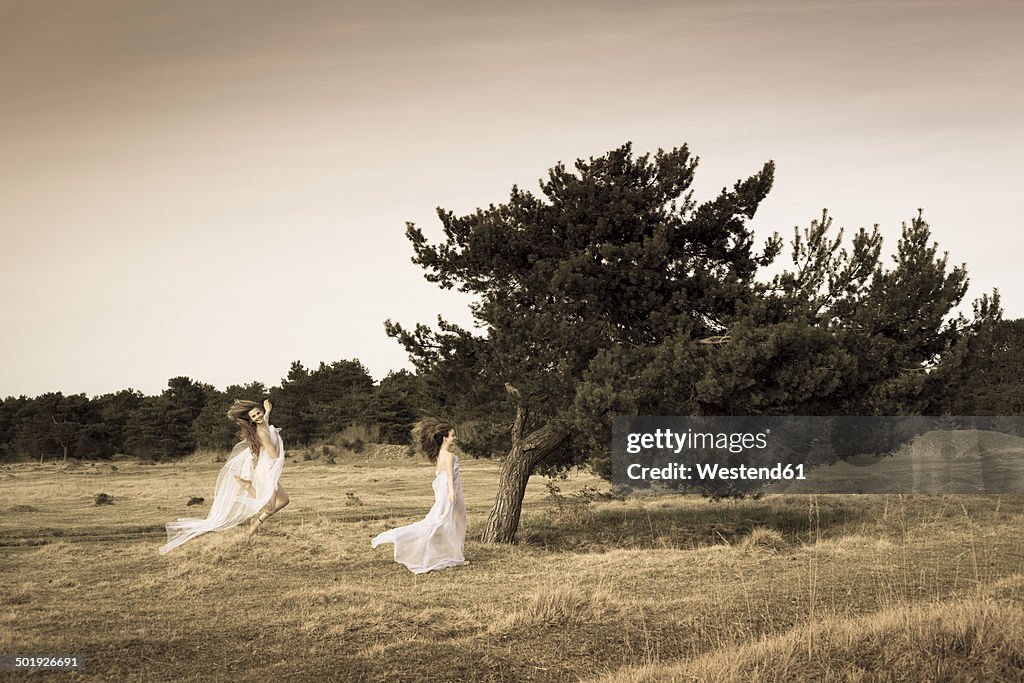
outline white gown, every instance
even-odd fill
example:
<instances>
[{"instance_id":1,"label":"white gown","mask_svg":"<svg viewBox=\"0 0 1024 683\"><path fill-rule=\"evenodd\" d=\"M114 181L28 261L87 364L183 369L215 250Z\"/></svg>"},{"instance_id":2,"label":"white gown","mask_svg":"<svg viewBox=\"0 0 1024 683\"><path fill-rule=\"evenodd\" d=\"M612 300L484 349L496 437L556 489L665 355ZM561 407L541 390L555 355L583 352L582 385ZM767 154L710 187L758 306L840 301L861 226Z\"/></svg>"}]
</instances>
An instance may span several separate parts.
<instances>
[{"instance_id":1,"label":"white gown","mask_svg":"<svg viewBox=\"0 0 1024 683\"><path fill-rule=\"evenodd\" d=\"M419 574L431 571L465 564L464 549L466 530L466 509L459 477L459 463L456 457L453 465L455 497L454 503L448 503L448 475L446 470L439 471L433 481L435 501L427 515L423 520L378 534L371 542L373 549L383 543L394 543L394 560L405 565L410 571Z\"/></svg>"},{"instance_id":2,"label":"white gown","mask_svg":"<svg viewBox=\"0 0 1024 683\"><path fill-rule=\"evenodd\" d=\"M273 458L263 449L254 465L250 447L243 441L234 446L230 457L219 473L214 494L214 500L207 519L181 518L166 524L168 542L159 549L161 555L202 534L213 531L222 531L238 525L259 512L271 499L276 492L284 461L284 448L278 429L268 424L270 433L278 452L278 458ZM235 477L252 482L254 492L248 491Z\"/></svg>"}]
</instances>

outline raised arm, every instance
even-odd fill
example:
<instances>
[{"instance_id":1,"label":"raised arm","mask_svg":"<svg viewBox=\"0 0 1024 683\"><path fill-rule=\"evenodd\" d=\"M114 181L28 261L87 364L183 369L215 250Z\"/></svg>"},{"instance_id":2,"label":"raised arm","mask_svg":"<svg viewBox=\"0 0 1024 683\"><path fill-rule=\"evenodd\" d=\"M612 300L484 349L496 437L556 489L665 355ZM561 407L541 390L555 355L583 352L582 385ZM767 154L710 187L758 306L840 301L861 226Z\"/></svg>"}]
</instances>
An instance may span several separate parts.
<instances>
[{"instance_id":1,"label":"raised arm","mask_svg":"<svg viewBox=\"0 0 1024 683\"><path fill-rule=\"evenodd\" d=\"M281 456L280 445L280 438L274 431L270 424L270 417L273 406L269 399L263 401L264 415L262 423L257 431L258 437L260 441L261 450L266 452L271 459L276 459Z\"/></svg>"}]
</instances>

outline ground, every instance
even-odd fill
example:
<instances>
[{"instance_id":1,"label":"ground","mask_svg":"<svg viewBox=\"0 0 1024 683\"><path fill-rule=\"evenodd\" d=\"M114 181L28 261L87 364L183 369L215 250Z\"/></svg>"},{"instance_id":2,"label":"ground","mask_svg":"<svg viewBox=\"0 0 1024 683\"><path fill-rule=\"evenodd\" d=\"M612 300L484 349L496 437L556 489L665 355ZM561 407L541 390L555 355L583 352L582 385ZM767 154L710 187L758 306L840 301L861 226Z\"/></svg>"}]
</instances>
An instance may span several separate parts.
<instances>
[{"instance_id":1,"label":"ground","mask_svg":"<svg viewBox=\"0 0 1024 683\"><path fill-rule=\"evenodd\" d=\"M675 494L618 498L607 495L609 485L584 472L554 482L535 476L528 487L518 545L498 546L477 542L496 488L498 463L464 458L461 471L470 519L466 566L418 576L392 561L390 545L371 551L368 541L382 530L420 519L432 503L431 465L397 456L349 456L335 462L288 460L282 478L293 503L268 522L253 542L245 542L243 529L201 537L162 557L163 523L178 516L205 516L219 464L199 458L180 464L21 464L0 466L0 654L80 654L87 663L78 680L560 681L761 680L1016 680L1024 676L1024 496L791 495L721 503ZM113 504L95 505L99 493L113 497ZM19 681L25 675L0 671L0 676ZM206 497L205 504L186 506L191 497Z\"/></svg>"}]
</instances>

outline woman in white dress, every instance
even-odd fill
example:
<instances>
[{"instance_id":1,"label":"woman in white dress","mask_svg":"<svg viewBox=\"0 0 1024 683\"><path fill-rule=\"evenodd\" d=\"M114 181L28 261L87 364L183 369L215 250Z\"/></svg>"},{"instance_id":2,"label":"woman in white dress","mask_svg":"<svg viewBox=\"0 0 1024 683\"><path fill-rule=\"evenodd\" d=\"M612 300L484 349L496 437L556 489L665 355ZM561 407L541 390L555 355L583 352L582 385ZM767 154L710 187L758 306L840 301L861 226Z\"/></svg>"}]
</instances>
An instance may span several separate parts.
<instances>
[{"instance_id":1,"label":"woman in white dress","mask_svg":"<svg viewBox=\"0 0 1024 683\"><path fill-rule=\"evenodd\" d=\"M279 431L268 423L273 404L268 400L263 401L263 407L252 401L236 400L227 413L229 419L239 425L243 440L235 446L230 457L219 473L215 490L214 499L207 519L181 518L166 525L168 542L159 549L161 555L204 533L229 529L249 520L248 537L252 536L264 521L290 503L287 493L279 483L284 461L284 450Z\"/></svg>"},{"instance_id":2,"label":"woman in white dress","mask_svg":"<svg viewBox=\"0 0 1024 683\"><path fill-rule=\"evenodd\" d=\"M435 501L425 518L410 525L383 532L370 541L373 548L383 543L394 543L394 560L417 574L465 564L464 549L466 530L466 509L459 477L459 461L449 449L455 438L455 431L452 425L433 418L425 418L413 428L414 441L420 450L435 467L433 486Z\"/></svg>"}]
</instances>

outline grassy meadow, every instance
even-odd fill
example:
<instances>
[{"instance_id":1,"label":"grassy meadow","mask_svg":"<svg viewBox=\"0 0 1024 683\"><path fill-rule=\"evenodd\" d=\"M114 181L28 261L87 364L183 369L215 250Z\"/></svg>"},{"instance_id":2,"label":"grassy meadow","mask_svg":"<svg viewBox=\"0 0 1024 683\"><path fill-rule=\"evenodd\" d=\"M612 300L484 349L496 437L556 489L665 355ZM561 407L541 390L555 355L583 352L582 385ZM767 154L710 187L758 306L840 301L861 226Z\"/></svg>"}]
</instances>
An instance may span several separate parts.
<instances>
[{"instance_id":1,"label":"grassy meadow","mask_svg":"<svg viewBox=\"0 0 1024 683\"><path fill-rule=\"evenodd\" d=\"M289 458L281 478L293 501L249 543L241 529L201 537L162 557L163 523L178 516L206 516L219 464L202 457L178 464L0 465L0 654L81 654L86 658L86 672L37 674L31 679L126 680L514 681L871 680L1021 680L1024 675L1024 496L789 495L720 503L679 495L610 497L606 483L583 472L553 483L536 476L529 485L518 545L495 546L478 543L497 480L498 463L464 458L462 474L470 519L466 566L417 577L392 561L390 545L371 551L368 541L381 530L420 519L432 503L431 466L381 449L370 455L340 457L336 464ZM99 492L114 497L111 505L95 505ZM25 673L0 672L0 678L23 681ZM185 506L192 496L207 497L203 505Z\"/></svg>"}]
</instances>

